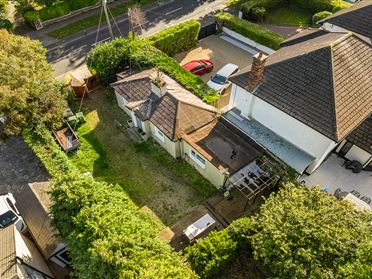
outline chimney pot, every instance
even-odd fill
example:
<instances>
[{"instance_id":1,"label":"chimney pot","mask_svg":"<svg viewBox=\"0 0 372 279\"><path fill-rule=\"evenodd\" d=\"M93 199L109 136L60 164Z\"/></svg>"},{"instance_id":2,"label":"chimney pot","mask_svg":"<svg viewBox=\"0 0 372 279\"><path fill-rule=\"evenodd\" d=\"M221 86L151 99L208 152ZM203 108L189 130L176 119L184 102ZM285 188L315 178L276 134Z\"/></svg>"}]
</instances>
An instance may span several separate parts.
<instances>
[{"instance_id":1,"label":"chimney pot","mask_svg":"<svg viewBox=\"0 0 372 279\"><path fill-rule=\"evenodd\" d=\"M267 59L268 56L262 53L258 53L253 56L253 61L249 75L250 75L247 86L247 89L251 92L253 92L261 82L263 78L264 69L265 63Z\"/></svg>"}]
</instances>

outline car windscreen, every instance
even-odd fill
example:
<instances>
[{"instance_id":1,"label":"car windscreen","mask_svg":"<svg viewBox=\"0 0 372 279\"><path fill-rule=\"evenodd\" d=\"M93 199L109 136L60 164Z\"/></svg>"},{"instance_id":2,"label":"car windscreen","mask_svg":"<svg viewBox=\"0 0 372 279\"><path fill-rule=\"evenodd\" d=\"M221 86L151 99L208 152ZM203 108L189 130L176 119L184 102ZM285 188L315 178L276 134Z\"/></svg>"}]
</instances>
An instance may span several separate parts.
<instances>
[{"instance_id":1,"label":"car windscreen","mask_svg":"<svg viewBox=\"0 0 372 279\"><path fill-rule=\"evenodd\" d=\"M211 79L211 80L216 83L219 84L224 85L226 82L226 77L221 76L217 74Z\"/></svg>"},{"instance_id":2,"label":"car windscreen","mask_svg":"<svg viewBox=\"0 0 372 279\"><path fill-rule=\"evenodd\" d=\"M13 223L18 219L17 215L13 212L12 211L8 211L3 214L0 215L0 227L3 228L4 228Z\"/></svg>"},{"instance_id":3,"label":"car windscreen","mask_svg":"<svg viewBox=\"0 0 372 279\"><path fill-rule=\"evenodd\" d=\"M199 61L200 65L203 66L207 66L207 63L203 62L204 61Z\"/></svg>"}]
</instances>

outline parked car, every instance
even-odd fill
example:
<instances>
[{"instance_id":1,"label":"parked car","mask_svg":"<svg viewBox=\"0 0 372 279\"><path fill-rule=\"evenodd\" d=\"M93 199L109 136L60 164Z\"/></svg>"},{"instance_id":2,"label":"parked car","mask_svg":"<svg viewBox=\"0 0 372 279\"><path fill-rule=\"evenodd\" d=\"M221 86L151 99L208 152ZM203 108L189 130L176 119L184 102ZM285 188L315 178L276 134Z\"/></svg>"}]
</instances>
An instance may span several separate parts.
<instances>
[{"instance_id":1,"label":"parked car","mask_svg":"<svg viewBox=\"0 0 372 279\"><path fill-rule=\"evenodd\" d=\"M215 90L219 92L223 92L226 88L228 85L228 78L235 73L239 71L239 66L231 63L227 64L218 71L207 83L208 86Z\"/></svg>"},{"instance_id":2,"label":"parked car","mask_svg":"<svg viewBox=\"0 0 372 279\"><path fill-rule=\"evenodd\" d=\"M27 227L22 218L18 210L15 206L16 202L12 194L8 193L0 196L0 229L2 229L14 223L16 227L20 232L24 232L27 228Z\"/></svg>"},{"instance_id":3,"label":"parked car","mask_svg":"<svg viewBox=\"0 0 372 279\"><path fill-rule=\"evenodd\" d=\"M208 60L204 59L200 59L202 60L193 60L181 66L186 70L189 71L194 74L197 75L201 75L205 73L208 73L212 71L214 66L212 62Z\"/></svg>"}]
</instances>

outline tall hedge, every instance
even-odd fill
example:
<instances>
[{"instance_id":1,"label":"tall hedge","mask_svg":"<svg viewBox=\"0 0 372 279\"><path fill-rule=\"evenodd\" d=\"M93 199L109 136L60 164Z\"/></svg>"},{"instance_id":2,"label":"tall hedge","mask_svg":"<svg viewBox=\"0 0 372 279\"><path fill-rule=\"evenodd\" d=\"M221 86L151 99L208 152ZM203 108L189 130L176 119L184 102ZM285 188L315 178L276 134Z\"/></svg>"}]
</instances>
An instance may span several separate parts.
<instances>
[{"instance_id":1,"label":"tall hedge","mask_svg":"<svg viewBox=\"0 0 372 279\"><path fill-rule=\"evenodd\" d=\"M189 20L165 29L147 38L155 47L164 52L169 56L173 56L178 53L195 47L197 43L198 39L198 35L200 30L200 22L196 20Z\"/></svg>"},{"instance_id":2,"label":"tall hedge","mask_svg":"<svg viewBox=\"0 0 372 279\"><path fill-rule=\"evenodd\" d=\"M81 279L87 279L98 278L102 279L141 278L153 279L170 278L180 279L197 278L196 274L192 271L178 253L174 252L170 246L159 238L159 227L150 217L139 211L139 209L119 186L115 186L102 182L95 181L92 177L71 174L55 177L52 186L52 204L51 209L54 225L58 229L63 240L68 247L75 275Z\"/></svg>"},{"instance_id":3,"label":"tall hedge","mask_svg":"<svg viewBox=\"0 0 372 279\"><path fill-rule=\"evenodd\" d=\"M134 67L140 67L141 69L145 67L155 67L161 70L176 80L186 88L210 104L215 103L220 96L215 91L207 86L200 78L185 70L181 67L177 61L160 50L154 47L151 42L130 36L130 38L119 38L109 42L99 45L88 54L87 61L87 65L93 72L98 74L103 82L107 84L115 80L115 75L121 68L129 63Z\"/></svg>"},{"instance_id":4,"label":"tall hedge","mask_svg":"<svg viewBox=\"0 0 372 279\"><path fill-rule=\"evenodd\" d=\"M231 14L222 12L215 15L216 19L221 24L234 31L255 41L260 44L276 50L280 48L280 44L286 39L278 34L268 29L248 21L239 18Z\"/></svg>"}]
</instances>

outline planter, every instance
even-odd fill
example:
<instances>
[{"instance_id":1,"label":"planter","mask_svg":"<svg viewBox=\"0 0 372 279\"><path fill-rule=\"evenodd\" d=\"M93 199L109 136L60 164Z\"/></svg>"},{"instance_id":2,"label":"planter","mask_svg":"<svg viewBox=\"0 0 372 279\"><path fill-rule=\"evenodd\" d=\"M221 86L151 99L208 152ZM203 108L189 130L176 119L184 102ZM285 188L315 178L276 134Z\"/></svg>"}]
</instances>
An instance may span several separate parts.
<instances>
[{"instance_id":1,"label":"planter","mask_svg":"<svg viewBox=\"0 0 372 279\"><path fill-rule=\"evenodd\" d=\"M147 133L143 132L140 133L142 139L145 141L149 138L148 137Z\"/></svg>"},{"instance_id":2,"label":"planter","mask_svg":"<svg viewBox=\"0 0 372 279\"><path fill-rule=\"evenodd\" d=\"M134 124L132 119L130 119L127 121L128 127L134 127Z\"/></svg>"}]
</instances>

